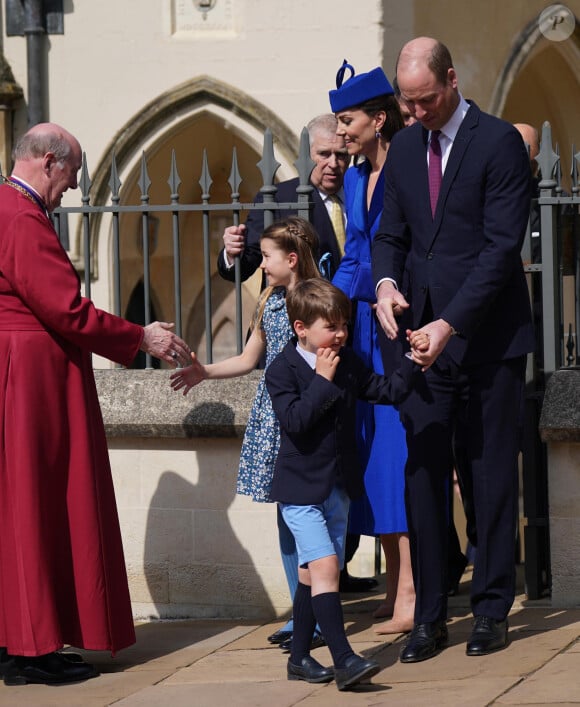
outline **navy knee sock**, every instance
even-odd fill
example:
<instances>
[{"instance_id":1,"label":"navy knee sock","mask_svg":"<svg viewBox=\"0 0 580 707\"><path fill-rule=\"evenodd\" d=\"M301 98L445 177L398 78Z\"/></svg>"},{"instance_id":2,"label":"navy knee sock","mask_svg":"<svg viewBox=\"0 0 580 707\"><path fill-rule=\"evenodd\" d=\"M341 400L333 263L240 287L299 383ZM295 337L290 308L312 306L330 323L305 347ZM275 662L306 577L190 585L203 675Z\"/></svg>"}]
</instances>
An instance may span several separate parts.
<instances>
[{"instance_id":1,"label":"navy knee sock","mask_svg":"<svg viewBox=\"0 0 580 707\"><path fill-rule=\"evenodd\" d=\"M311 600L313 612L332 655L334 666L338 668L344 667L346 660L354 654L346 636L344 625L344 619L339 592L329 592L313 596Z\"/></svg>"},{"instance_id":2,"label":"navy knee sock","mask_svg":"<svg viewBox=\"0 0 580 707\"><path fill-rule=\"evenodd\" d=\"M293 608L293 613L294 625L291 646L290 662L296 665L300 665L303 657L309 655L312 637L316 622L312 606L311 587L298 582L294 597Z\"/></svg>"}]
</instances>

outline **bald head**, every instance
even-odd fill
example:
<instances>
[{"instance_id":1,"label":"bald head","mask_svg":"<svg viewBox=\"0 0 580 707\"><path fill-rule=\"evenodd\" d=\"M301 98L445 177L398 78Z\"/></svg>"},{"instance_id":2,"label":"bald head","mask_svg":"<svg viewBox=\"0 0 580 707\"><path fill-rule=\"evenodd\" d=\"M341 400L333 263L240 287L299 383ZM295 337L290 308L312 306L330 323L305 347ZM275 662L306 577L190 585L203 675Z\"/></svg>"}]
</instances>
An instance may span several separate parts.
<instances>
[{"instance_id":1,"label":"bald head","mask_svg":"<svg viewBox=\"0 0 580 707\"><path fill-rule=\"evenodd\" d=\"M419 71L426 66L432 72L439 83L443 84L446 82L449 69L453 69L453 65L450 53L447 47L436 39L428 37L419 37L406 43L401 50L397 62L397 75L399 71L399 67L403 71Z\"/></svg>"},{"instance_id":2,"label":"bald head","mask_svg":"<svg viewBox=\"0 0 580 707\"><path fill-rule=\"evenodd\" d=\"M520 133L524 141L529 147L530 162L533 174L535 176L538 170L538 165L536 159L540 151L538 131L531 125L524 123L515 123L514 126Z\"/></svg>"},{"instance_id":3,"label":"bald head","mask_svg":"<svg viewBox=\"0 0 580 707\"><path fill-rule=\"evenodd\" d=\"M77 174L81 166L82 158L81 146L76 138L64 128L54 123L41 123L34 126L18 139L13 150L14 167L12 175L25 181L41 196L45 203L48 211L54 210L60 203L63 194L68 188L77 188Z\"/></svg>"},{"instance_id":4,"label":"bald head","mask_svg":"<svg viewBox=\"0 0 580 707\"><path fill-rule=\"evenodd\" d=\"M459 104L459 94L456 75L449 50L438 40L428 37L419 37L405 44L401 50L397 62L396 74L401 96L411 113L427 130L439 130L448 122Z\"/></svg>"},{"instance_id":5,"label":"bald head","mask_svg":"<svg viewBox=\"0 0 580 707\"><path fill-rule=\"evenodd\" d=\"M80 152L80 145L74 136L65 129L55 123L39 123L31 128L17 141L13 151L13 158L15 162L22 160L28 160L40 157L49 152L53 153L57 161L66 160L75 146Z\"/></svg>"}]
</instances>

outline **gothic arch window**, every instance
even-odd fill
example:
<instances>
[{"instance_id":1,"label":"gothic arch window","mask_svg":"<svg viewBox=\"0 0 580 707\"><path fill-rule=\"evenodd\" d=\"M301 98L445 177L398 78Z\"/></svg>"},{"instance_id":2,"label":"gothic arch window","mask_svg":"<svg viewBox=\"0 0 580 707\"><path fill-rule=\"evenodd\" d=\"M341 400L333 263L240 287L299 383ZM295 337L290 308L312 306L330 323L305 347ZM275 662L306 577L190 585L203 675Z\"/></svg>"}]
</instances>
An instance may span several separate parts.
<instances>
[{"instance_id":1,"label":"gothic arch window","mask_svg":"<svg viewBox=\"0 0 580 707\"><path fill-rule=\"evenodd\" d=\"M282 164L276 176L282 180L295 175L293 164L298 152L298 140L284 123L263 105L237 89L203 75L169 91L147 106L118 132L92 176L91 202L97 204L110 203L111 162L113 151L122 187L120 191L121 204L141 204L140 178L143 152L146 156L147 170L150 181L149 204L170 204L171 191L168 184L173 150L180 180L179 194L181 203L201 203L201 189L199 182L205 150L212 182L211 203L228 203L231 199L230 175L234 147L242 180L239 190L241 202L251 202L263 183L257 164L261 158L265 128L272 130L277 160ZM180 242L183 334L191 345L192 311L199 312L195 304L203 301L204 283L202 216L189 211L179 216ZM159 317L167 321L176 321L173 285L174 276L172 214L167 211L154 213L149 224L151 284L157 295ZM120 312L124 310L137 285L143 279L143 260L142 256L143 220L139 211L120 216L121 299ZM110 293L114 289L110 280L112 258L112 229L109 215L97 215L91 220L90 243L93 275L110 279L102 285ZM217 342L231 342L230 321L234 311L233 286L213 277L212 296L215 307L220 308L226 299L232 311L218 322ZM233 222L231 212L211 212L210 219L210 263L215 272L224 228ZM252 312L259 289L259 275L244 286L244 306ZM222 348L231 355L236 351L228 344ZM77 253L81 251L80 231L77 235ZM99 260L109 266L97 271Z\"/></svg>"},{"instance_id":2,"label":"gothic arch window","mask_svg":"<svg viewBox=\"0 0 580 707\"><path fill-rule=\"evenodd\" d=\"M577 117L580 113L580 77L577 70L580 65L580 33L578 19L576 23L576 31L566 41L556 42L547 39L541 34L536 17L522 31L515 41L509 56L500 74L493 93L490 111L510 122L524 122L532 125L540 131L545 120L551 122L553 141L561 146L562 174L569 175L571 156L569 152L572 144L580 142Z\"/></svg>"}]
</instances>

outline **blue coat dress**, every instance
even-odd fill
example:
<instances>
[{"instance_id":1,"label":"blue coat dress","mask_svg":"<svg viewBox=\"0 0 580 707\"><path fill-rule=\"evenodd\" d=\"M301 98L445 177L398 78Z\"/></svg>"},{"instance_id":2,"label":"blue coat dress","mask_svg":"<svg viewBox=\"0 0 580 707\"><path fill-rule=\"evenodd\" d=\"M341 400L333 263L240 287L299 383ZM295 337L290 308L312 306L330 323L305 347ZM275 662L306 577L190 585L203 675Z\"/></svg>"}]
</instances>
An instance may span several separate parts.
<instances>
[{"instance_id":1,"label":"blue coat dress","mask_svg":"<svg viewBox=\"0 0 580 707\"><path fill-rule=\"evenodd\" d=\"M386 405L373 405L359 400L357 411L357 441L361 463L364 469L366 495L351 504L349 532L368 535L384 534L407 531L404 497L404 468L407 456L405 434L396 408ZM384 187L384 172L380 175L373 194L370 211L365 206L370 164L366 161L347 170L344 183L347 230L344 256L332 281L350 297L356 305L352 331L352 347L367 366L382 374L384 370L378 339L377 320L370 305L376 301L371 268L371 243L381 218Z\"/></svg>"}]
</instances>

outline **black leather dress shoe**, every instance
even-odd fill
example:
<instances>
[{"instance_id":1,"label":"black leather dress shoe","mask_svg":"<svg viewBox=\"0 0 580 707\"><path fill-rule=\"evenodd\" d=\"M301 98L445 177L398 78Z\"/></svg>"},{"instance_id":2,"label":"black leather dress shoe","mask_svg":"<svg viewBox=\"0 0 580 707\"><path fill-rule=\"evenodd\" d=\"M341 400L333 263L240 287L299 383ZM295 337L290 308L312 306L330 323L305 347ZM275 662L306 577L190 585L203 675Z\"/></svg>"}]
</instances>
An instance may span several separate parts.
<instances>
[{"instance_id":1,"label":"black leather dress shoe","mask_svg":"<svg viewBox=\"0 0 580 707\"><path fill-rule=\"evenodd\" d=\"M315 649L326 645L326 642L323 637L319 634L315 634L312 639L310 646L310 651ZM279 644L279 648L288 653L291 649L292 643L292 638L291 638Z\"/></svg>"},{"instance_id":2,"label":"black leather dress shoe","mask_svg":"<svg viewBox=\"0 0 580 707\"><path fill-rule=\"evenodd\" d=\"M343 569L340 574L339 585L339 591L343 593L357 593L368 592L377 587L378 582L374 577L363 578L353 577L349 575L347 571Z\"/></svg>"},{"instance_id":3,"label":"black leather dress shoe","mask_svg":"<svg viewBox=\"0 0 580 707\"><path fill-rule=\"evenodd\" d=\"M448 641L448 633L446 623L442 621L430 623L415 624L404 647L403 648L400 655L400 662L405 663L410 663L419 662L433 657Z\"/></svg>"},{"instance_id":4,"label":"black leather dress shoe","mask_svg":"<svg viewBox=\"0 0 580 707\"><path fill-rule=\"evenodd\" d=\"M334 668L335 678L338 690L345 690L353 686L362 682L366 682L380 671L380 665L376 662L372 660L366 659L361 656L354 654L347 659L344 668Z\"/></svg>"},{"instance_id":5,"label":"black leather dress shoe","mask_svg":"<svg viewBox=\"0 0 580 707\"><path fill-rule=\"evenodd\" d=\"M72 663L85 663L84 658L80 654L68 651L58 651L58 654L64 658L68 661Z\"/></svg>"},{"instance_id":6,"label":"black leather dress shoe","mask_svg":"<svg viewBox=\"0 0 580 707\"><path fill-rule=\"evenodd\" d=\"M268 642L272 644L279 644L283 643L288 640L291 640L292 636L292 631L286 630L282 630L278 630L267 638Z\"/></svg>"},{"instance_id":7,"label":"black leather dress shoe","mask_svg":"<svg viewBox=\"0 0 580 707\"><path fill-rule=\"evenodd\" d=\"M15 657L8 654L6 648L0 646L0 677L4 677L4 673L11 668L14 664ZM83 657L78 653L67 651L58 651L57 654L71 663L85 663Z\"/></svg>"},{"instance_id":8,"label":"black leather dress shoe","mask_svg":"<svg viewBox=\"0 0 580 707\"><path fill-rule=\"evenodd\" d=\"M334 677L334 672L333 668L326 668L309 655L302 658L300 665L295 665L288 659L287 668L287 674L288 680L302 680L311 683L323 683L330 682Z\"/></svg>"},{"instance_id":9,"label":"black leather dress shoe","mask_svg":"<svg viewBox=\"0 0 580 707\"><path fill-rule=\"evenodd\" d=\"M497 621L491 617L483 616L476 616L475 618L471 636L467 644L466 653L469 656L479 656L488 654L501 649L507 645L508 624L507 619L504 621Z\"/></svg>"},{"instance_id":10,"label":"black leather dress shoe","mask_svg":"<svg viewBox=\"0 0 580 707\"><path fill-rule=\"evenodd\" d=\"M90 664L83 662L72 662L57 651L46 655L37 657L21 656L12 656L12 665L4 671L3 677L5 685L12 686L30 684L62 684L86 680L98 676L98 671Z\"/></svg>"}]
</instances>

